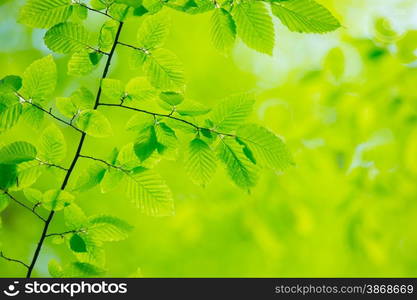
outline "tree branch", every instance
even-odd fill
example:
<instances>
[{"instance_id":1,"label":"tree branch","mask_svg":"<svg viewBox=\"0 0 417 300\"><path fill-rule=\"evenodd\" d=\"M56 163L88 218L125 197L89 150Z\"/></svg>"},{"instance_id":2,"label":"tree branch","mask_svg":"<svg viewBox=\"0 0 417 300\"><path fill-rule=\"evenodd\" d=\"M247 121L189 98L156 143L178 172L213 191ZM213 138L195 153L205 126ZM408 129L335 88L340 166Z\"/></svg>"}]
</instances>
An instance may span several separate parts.
<instances>
[{"instance_id":1,"label":"tree branch","mask_svg":"<svg viewBox=\"0 0 417 300\"><path fill-rule=\"evenodd\" d=\"M116 49L117 43L121 33L123 26L123 22L119 22L119 24L111 50L107 58L106 64L103 71L101 78L97 95L95 102L94 109L95 110L97 109L100 99L102 91L101 85L101 81L106 78L111 64L112 59ZM27 272L26 277L30 278L37 261L45 239L46 238L49 226L55 214L55 210L52 210L49 215L46 221L40 238L35 251ZM65 190L66 187L79 158L86 137L86 133L81 131L82 132L75 155L68 170L61 186L61 190Z\"/></svg>"},{"instance_id":2,"label":"tree branch","mask_svg":"<svg viewBox=\"0 0 417 300\"><path fill-rule=\"evenodd\" d=\"M198 131L205 130L209 131L218 135L233 137L235 137L235 135L227 133L220 132L209 128L201 127L191 122L184 119L179 118L172 115L172 112L168 114L164 114L147 111L145 110L132 107L121 104L101 103L99 103L100 106L119 107L151 115L160 117L167 118L180 122L184 123L190 126L195 128Z\"/></svg>"},{"instance_id":3,"label":"tree branch","mask_svg":"<svg viewBox=\"0 0 417 300\"><path fill-rule=\"evenodd\" d=\"M15 92L21 102L26 103L27 103L40 110L49 115L55 119L73 128L78 131L78 132L83 133L83 131L73 125L72 123L60 118L52 113L51 111L52 109L47 110L40 106L31 102L23 97L20 93L16 92Z\"/></svg>"},{"instance_id":4,"label":"tree branch","mask_svg":"<svg viewBox=\"0 0 417 300\"><path fill-rule=\"evenodd\" d=\"M35 210L37 206L36 204L33 208L32 206L32 208L28 206L22 202L18 200L7 191L3 191L5 195L6 195L12 200L24 208L28 210L32 213L34 214L40 219L45 222L46 222L46 219L37 213Z\"/></svg>"},{"instance_id":5,"label":"tree branch","mask_svg":"<svg viewBox=\"0 0 417 300\"><path fill-rule=\"evenodd\" d=\"M119 21L107 13L95 9L90 7L83 3L79 3L79 5L84 7L91 11L105 16L114 20Z\"/></svg>"},{"instance_id":6,"label":"tree branch","mask_svg":"<svg viewBox=\"0 0 417 300\"><path fill-rule=\"evenodd\" d=\"M69 231L64 232L60 233L57 233L47 234L46 237L58 236L63 237L68 234L81 232L81 230L71 230Z\"/></svg>"},{"instance_id":7,"label":"tree branch","mask_svg":"<svg viewBox=\"0 0 417 300\"><path fill-rule=\"evenodd\" d=\"M121 171L127 173L131 171L132 170L125 169L119 166L114 165L102 159L96 158L91 156L81 155L79 156L82 158L88 159L100 162L108 166L109 167L120 170Z\"/></svg>"},{"instance_id":8,"label":"tree branch","mask_svg":"<svg viewBox=\"0 0 417 300\"><path fill-rule=\"evenodd\" d=\"M150 54L149 50L145 48L133 46L134 45L127 44L122 42L118 42L117 44L130 48L134 49L135 50L140 51L146 54Z\"/></svg>"},{"instance_id":9,"label":"tree branch","mask_svg":"<svg viewBox=\"0 0 417 300\"><path fill-rule=\"evenodd\" d=\"M68 171L68 169L59 165L43 161L37 158L36 159L39 163L50 167L54 167L64 171Z\"/></svg>"},{"instance_id":10,"label":"tree branch","mask_svg":"<svg viewBox=\"0 0 417 300\"><path fill-rule=\"evenodd\" d=\"M29 266L25 263L22 261L15 259L10 258L5 256L1 250L0 252L0 257L8 261L18 263L24 266L24 267L29 268Z\"/></svg>"}]
</instances>

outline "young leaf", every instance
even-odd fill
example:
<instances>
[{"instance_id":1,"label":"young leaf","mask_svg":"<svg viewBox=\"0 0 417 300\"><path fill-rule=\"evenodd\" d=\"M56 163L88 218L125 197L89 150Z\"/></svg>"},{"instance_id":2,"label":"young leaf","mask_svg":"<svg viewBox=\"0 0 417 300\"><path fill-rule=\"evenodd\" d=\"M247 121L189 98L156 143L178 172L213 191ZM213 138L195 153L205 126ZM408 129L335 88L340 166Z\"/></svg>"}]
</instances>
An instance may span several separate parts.
<instances>
[{"instance_id":1,"label":"young leaf","mask_svg":"<svg viewBox=\"0 0 417 300\"><path fill-rule=\"evenodd\" d=\"M120 101L120 100L124 95L124 90L122 84L120 80L106 78L104 79L103 79L101 84L103 92L103 96L104 96L110 100L115 101Z\"/></svg>"},{"instance_id":2,"label":"young leaf","mask_svg":"<svg viewBox=\"0 0 417 300\"><path fill-rule=\"evenodd\" d=\"M137 113L132 116L129 120L126 125L126 130L139 132L154 125L155 121L152 115L147 115L139 113Z\"/></svg>"},{"instance_id":3,"label":"young leaf","mask_svg":"<svg viewBox=\"0 0 417 300\"><path fill-rule=\"evenodd\" d=\"M141 26L138 31L137 36L139 46L149 50L152 49L157 48L162 46L168 34L168 27L167 16L159 14L157 15L152 15L147 17L143 22Z\"/></svg>"},{"instance_id":4,"label":"young leaf","mask_svg":"<svg viewBox=\"0 0 417 300\"><path fill-rule=\"evenodd\" d=\"M13 92L20 90L20 89L22 86L22 78L18 76L14 75L7 75L9 76L5 76L0 82L0 86L4 85L8 90L8 91ZM3 92L2 87L0 87L0 93Z\"/></svg>"},{"instance_id":5,"label":"young leaf","mask_svg":"<svg viewBox=\"0 0 417 300\"><path fill-rule=\"evenodd\" d=\"M109 120L100 112L96 110L89 109L82 111L76 119L76 126L81 130L85 132L89 135L95 137L106 137L111 136L113 132Z\"/></svg>"},{"instance_id":6,"label":"young leaf","mask_svg":"<svg viewBox=\"0 0 417 300\"><path fill-rule=\"evenodd\" d=\"M176 110L180 115L185 116L191 116L193 117L203 115L208 113L211 109L201 103L190 100L186 100L177 107Z\"/></svg>"},{"instance_id":7,"label":"young leaf","mask_svg":"<svg viewBox=\"0 0 417 300\"><path fill-rule=\"evenodd\" d=\"M65 22L71 15L73 9L71 0L28 0L25 5L21 8L18 19L20 23L33 27L40 28L48 28L58 23Z\"/></svg>"},{"instance_id":8,"label":"young leaf","mask_svg":"<svg viewBox=\"0 0 417 300\"><path fill-rule=\"evenodd\" d=\"M9 196L3 193L1 193L0 196L0 213L6 209L9 204L10 201Z\"/></svg>"},{"instance_id":9,"label":"young leaf","mask_svg":"<svg viewBox=\"0 0 417 300\"><path fill-rule=\"evenodd\" d=\"M157 96L157 90L151 86L149 82L146 78L147 77L136 77L132 79L131 79L126 86L125 90L129 97L125 100L142 101L146 101L155 99Z\"/></svg>"},{"instance_id":10,"label":"young leaf","mask_svg":"<svg viewBox=\"0 0 417 300\"><path fill-rule=\"evenodd\" d=\"M184 96L180 93L171 91L167 91L165 92L161 92L159 96L161 100L173 106L179 105L179 104L183 102L184 98Z\"/></svg>"},{"instance_id":11,"label":"young leaf","mask_svg":"<svg viewBox=\"0 0 417 300\"><path fill-rule=\"evenodd\" d=\"M73 191L76 191L83 192L94 187L95 186L100 183L104 176L106 171L102 164L100 164L96 163L89 166L86 170L86 171L81 174L78 178L74 187L73 186Z\"/></svg>"},{"instance_id":12,"label":"young leaf","mask_svg":"<svg viewBox=\"0 0 417 300\"><path fill-rule=\"evenodd\" d=\"M73 54L68 62L68 74L72 76L82 76L90 74L95 68L97 66L91 61L90 54L87 50L83 49Z\"/></svg>"},{"instance_id":13,"label":"young leaf","mask_svg":"<svg viewBox=\"0 0 417 300\"><path fill-rule=\"evenodd\" d=\"M27 100L32 99L32 100L41 101L46 99L52 95L56 87L57 75L56 65L51 55L49 55L41 59L34 61L24 72L22 80L23 88L23 93L26 97Z\"/></svg>"},{"instance_id":14,"label":"young leaf","mask_svg":"<svg viewBox=\"0 0 417 300\"><path fill-rule=\"evenodd\" d=\"M100 49L103 51L110 51L114 41L119 23L115 20L107 20L102 26L100 32L98 44Z\"/></svg>"},{"instance_id":15,"label":"young leaf","mask_svg":"<svg viewBox=\"0 0 417 300\"><path fill-rule=\"evenodd\" d=\"M71 204L71 205L64 208L64 213L65 223L70 229L74 230L78 230L86 226L88 219L85 215L81 208L74 203Z\"/></svg>"},{"instance_id":16,"label":"young leaf","mask_svg":"<svg viewBox=\"0 0 417 300\"><path fill-rule=\"evenodd\" d=\"M71 94L71 100L77 108L81 110L93 108L94 106L95 101L95 97L91 91L87 88L83 87L81 87Z\"/></svg>"},{"instance_id":17,"label":"young leaf","mask_svg":"<svg viewBox=\"0 0 417 300\"><path fill-rule=\"evenodd\" d=\"M250 47L260 52L272 55L275 40L273 23L268 11L263 3L259 1L242 1L233 7L232 13L237 26L237 31L239 36L243 41L246 44Z\"/></svg>"},{"instance_id":18,"label":"young leaf","mask_svg":"<svg viewBox=\"0 0 417 300\"><path fill-rule=\"evenodd\" d=\"M155 87L164 90L174 90L183 88L184 84L185 84L183 67L182 64L176 56L171 52L165 49L157 49L146 57L143 67L146 73L151 84Z\"/></svg>"},{"instance_id":19,"label":"young leaf","mask_svg":"<svg viewBox=\"0 0 417 300\"><path fill-rule=\"evenodd\" d=\"M106 193L111 191L115 189L120 183L123 178L124 174L124 172L118 169L114 168L109 168L106 172L101 182L100 183L101 191L102 193Z\"/></svg>"},{"instance_id":20,"label":"young leaf","mask_svg":"<svg viewBox=\"0 0 417 300\"><path fill-rule=\"evenodd\" d=\"M64 269L64 276L61 277L65 277L74 278L91 277L96 277L101 275L105 273L105 270L99 267L89 263L83 262L73 262L70 266Z\"/></svg>"},{"instance_id":21,"label":"young leaf","mask_svg":"<svg viewBox=\"0 0 417 300\"><path fill-rule=\"evenodd\" d=\"M135 144L134 145L134 150L136 155L142 163L144 161L151 156L153 152L157 149L158 145L157 136L156 137L155 127L153 126L149 126L141 131Z\"/></svg>"},{"instance_id":22,"label":"young leaf","mask_svg":"<svg viewBox=\"0 0 417 300\"><path fill-rule=\"evenodd\" d=\"M229 52L234 45L236 36L236 26L234 21L232 17L228 11L222 8L217 8L219 9L215 9L211 18L211 38L214 45L220 52L225 53Z\"/></svg>"},{"instance_id":23,"label":"young leaf","mask_svg":"<svg viewBox=\"0 0 417 300\"><path fill-rule=\"evenodd\" d=\"M88 234L101 241L110 241L108 242L116 241L120 241L125 239L128 237L128 233L134 228L124 221L116 217L111 216L107 215L99 215L89 218Z\"/></svg>"},{"instance_id":24,"label":"young leaf","mask_svg":"<svg viewBox=\"0 0 417 300\"><path fill-rule=\"evenodd\" d=\"M256 185L258 176L258 169L255 164L249 160L243 152L242 146L237 143L234 139L224 138L219 145L218 150L218 154L219 158L223 161L230 177L238 186L243 188L248 189Z\"/></svg>"},{"instance_id":25,"label":"young leaf","mask_svg":"<svg viewBox=\"0 0 417 300\"><path fill-rule=\"evenodd\" d=\"M234 130L245 121L251 112L255 101L252 95L245 94L241 94L230 97L218 104L212 112L212 120L214 124L214 129L221 131L229 132Z\"/></svg>"},{"instance_id":26,"label":"young leaf","mask_svg":"<svg viewBox=\"0 0 417 300\"><path fill-rule=\"evenodd\" d=\"M28 188L23 190L24 195L27 200L34 204L37 204L42 202L43 196L42 192L36 189L30 188Z\"/></svg>"},{"instance_id":27,"label":"young leaf","mask_svg":"<svg viewBox=\"0 0 417 300\"><path fill-rule=\"evenodd\" d=\"M71 99L72 98L64 97L60 97L56 99L56 106L59 112L66 117L71 118L78 113L78 109Z\"/></svg>"},{"instance_id":28,"label":"young leaf","mask_svg":"<svg viewBox=\"0 0 417 300\"><path fill-rule=\"evenodd\" d=\"M7 107L0 104L0 132L5 131L14 127L18 122L22 114L22 105L16 101L17 102L13 105Z\"/></svg>"},{"instance_id":29,"label":"young leaf","mask_svg":"<svg viewBox=\"0 0 417 300\"><path fill-rule=\"evenodd\" d=\"M14 186L10 189L17 190L27 188L33 185L38 179L41 175L44 170L45 170L45 166L40 164L38 161L27 161L29 162L24 162L19 164L17 168L17 171L18 177L16 181Z\"/></svg>"},{"instance_id":30,"label":"young leaf","mask_svg":"<svg viewBox=\"0 0 417 300\"><path fill-rule=\"evenodd\" d=\"M338 20L325 7L313 0L292 0L290 1L283 1L273 2L271 5L272 13L280 19L282 23L292 31L304 33L324 33L336 30L341 26Z\"/></svg>"},{"instance_id":31,"label":"young leaf","mask_svg":"<svg viewBox=\"0 0 417 300\"><path fill-rule=\"evenodd\" d=\"M45 161L50 163L57 164L61 162L65 158L66 152L66 142L64 136L60 130L56 126L52 125L45 129L42 133L40 137L39 152L41 159Z\"/></svg>"},{"instance_id":32,"label":"young leaf","mask_svg":"<svg viewBox=\"0 0 417 300\"><path fill-rule=\"evenodd\" d=\"M55 52L64 54L71 53L79 51L88 47L89 34L85 28L81 25L76 23L67 22L65 23L60 23L49 29L45 35L44 40L47 47L51 50Z\"/></svg>"},{"instance_id":33,"label":"young leaf","mask_svg":"<svg viewBox=\"0 0 417 300\"><path fill-rule=\"evenodd\" d=\"M0 189L5 190L12 186L12 185L16 183L17 175L17 170L16 165L8 164L0 164Z\"/></svg>"},{"instance_id":34,"label":"young leaf","mask_svg":"<svg viewBox=\"0 0 417 300\"><path fill-rule=\"evenodd\" d=\"M216 169L216 159L215 155L213 151L204 141L199 138L196 138L190 142L188 150L188 154L187 159L185 163L185 167L188 173L191 180L197 184L204 186L210 181Z\"/></svg>"},{"instance_id":35,"label":"young leaf","mask_svg":"<svg viewBox=\"0 0 417 300\"><path fill-rule=\"evenodd\" d=\"M48 266L48 270L51 277L56 278L62 278L64 274L63 270L59 263L55 260L53 259L49 261Z\"/></svg>"},{"instance_id":36,"label":"young leaf","mask_svg":"<svg viewBox=\"0 0 417 300\"><path fill-rule=\"evenodd\" d=\"M31 144L27 142L21 141L17 141L19 142L14 142L4 147L0 148L0 164L18 164L26 161L30 161L36 158L37 151L35 147Z\"/></svg>"},{"instance_id":37,"label":"young leaf","mask_svg":"<svg viewBox=\"0 0 417 300\"><path fill-rule=\"evenodd\" d=\"M86 244L81 236L77 234L73 234L69 242L71 250L78 253L83 253L87 252L87 248Z\"/></svg>"},{"instance_id":38,"label":"young leaf","mask_svg":"<svg viewBox=\"0 0 417 300\"><path fill-rule=\"evenodd\" d=\"M135 203L142 213L152 216L168 216L173 215L174 210L172 194L169 188L161 177L153 171L142 167L136 167L129 176L126 176L127 186L126 192L128 197Z\"/></svg>"},{"instance_id":39,"label":"young leaf","mask_svg":"<svg viewBox=\"0 0 417 300\"><path fill-rule=\"evenodd\" d=\"M49 210L52 210L56 211L61 210L70 205L73 200L74 200L74 196L68 192L61 190L57 189L53 189L48 191L44 193L42 202L42 206Z\"/></svg>"},{"instance_id":40,"label":"young leaf","mask_svg":"<svg viewBox=\"0 0 417 300\"><path fill-rule=\"evenodd\" d=\"M248 147L252 150L255 157L260 164L268 167L276 171L281 171L294 164L292 157L287 147L281 139L273 133L262 127L254 124L248 124L239 128L236 133L239 138L246 143Z\"/></svg>"}]
</instances>

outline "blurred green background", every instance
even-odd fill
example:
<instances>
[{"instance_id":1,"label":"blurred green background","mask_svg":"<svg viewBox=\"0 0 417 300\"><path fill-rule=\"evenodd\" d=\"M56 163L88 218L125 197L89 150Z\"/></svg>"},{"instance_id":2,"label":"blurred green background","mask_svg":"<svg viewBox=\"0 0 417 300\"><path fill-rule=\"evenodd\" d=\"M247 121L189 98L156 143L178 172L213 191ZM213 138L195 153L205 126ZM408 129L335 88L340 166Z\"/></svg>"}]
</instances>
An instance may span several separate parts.
<instances>
[{"instance_id":1,"label":"blurred green background","mask_svg":"<svg viewBox=\"0 0 417 300\"><path fill-rule=\"evenodd\" d=\"M127 241L106 245L108 275L125 277L139 270L144 277L350 277L417 276L417 69L415 51L417 47L417 3L413 0L321 0L339 19L344 27L333 33L325 35L303 35L290 32L276 20L277 43L273 57L259 54L239 43L230 57L224 57L213 48L209 36L209 14L192 16L171 10L172 27L167 47L176 53L184 63L187 77L187 93L190 98L212 106L225 96L236 92L253 91L258 95L253 121L269 127L285 139L294 155L296 166L281 174L264 172L258 186L249 194L235 187L223 170L219 168L213 181L204 189L194 185L189 181L182 166L183 161L165 161L157 167L173 191L176 203L175 217L153 218L140 215L119 189L104 195L96 188L80 196L76 201L88 214L111 213L125 219L136 227ZM0 0L0 78L9 74L20 74L34 60L50 53L42 41L44 30L33 30L16 23L17 11L24 1ZM1 241L6 254L29 262L41 231L40 223L24 210L13 204L2 215ZM110 139L89 138L84 152L105 158L113 147L125 144L134 138L122 129L130 113L101 108L114 124L115 137ZM86 77L77 78L66 75L68 57L55 55L60 73L57 96L68 95L81 84L92 88L97 86L100 70ZM74 259L65 246L46 243L35 271L35 276L48 276L47 263L52 257L64 263ZM109 77L126 80L139 74L127 67L128 50L119 49ZM6 143L18 139L36 142L39 129L22 124L2 135L0 143ZM40 190L59 186L63 176L58 172L44 174L36 184ZM0 259L0 277L23 276L25 271L18 265ZM127 23L121 40L133 43L138 23L133 20ZM70 144L67 165L71 160L78 135L69 129L62 128ZM91 15L87 25L96 31L104 19ZM62 215L53 220L51 232L62 231ZM84 171L81 163L76 172Z\"/></svg>"}]
</instances>

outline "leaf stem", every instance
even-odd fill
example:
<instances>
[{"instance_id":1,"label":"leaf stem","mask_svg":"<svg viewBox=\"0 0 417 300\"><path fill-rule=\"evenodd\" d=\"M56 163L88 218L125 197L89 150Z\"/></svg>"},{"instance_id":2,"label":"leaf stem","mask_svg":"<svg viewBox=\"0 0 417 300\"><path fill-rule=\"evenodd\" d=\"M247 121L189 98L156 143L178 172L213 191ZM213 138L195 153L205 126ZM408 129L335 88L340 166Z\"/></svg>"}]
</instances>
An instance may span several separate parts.
<instances>
[{"instance_id":1,"label":"leaf stem","mask_svg":"<svg viewBox=\"0 0 417 300\"><path fill-rule=\"evenodd\" d=\"M130 172L130 170L122 168L122 167L114 165L102 159L96 158L91 156L81 155L79 156L82 158L88 159L100 162L108 166L109 167L114 168L126 173L129 172Z\"/></svg>"},{"instance_id":2,"label":"leaf stem","mask_svg":"<svg viewBox=\"0 0 417 300\"><path fill-rule=\"evenodd\" d=\"M40 215L35 211L36 207L36 205L33 207L32 208L22 202L18 200L7 191L3 191L5 195L6 195L12 200L24 208L28 210L40 219L45 222L46 222L46 219Z\"/></svg>"},{"instance_id":3,"label":"leaf stem","mask_svg":"<svg viewBox=\"0 0 417 300\"><path fill-rule=\"evenodd\" d=\"M94 110L97 110L102 91L101 85L101 81L107 76L116 47L119 38L123 27L123 22L119 22L119 24L115 38L113 43L112 48L107 58L106 64L103 71L99 85L97 96L95 101ZM45 223L40 239L38 243L31 262L29 266L26 278L30 278L32 274L33 269L35 266L37 261L45 239L46 238L49 226L56 212L52 210L49 215ZM86 133L78 130L82 132L75 155L69 168L61 186L61 190L64 190L66 187L79 158L86 137ZM72 127L72 124L67 124Z\"/></svg>"},{"instance_id":4,"label":"leaf stem","mask_svg":"<svg viewBox=\"0 0 417 300\"><path fill-rule=\"evenodd\" d=\"M172 119L176 121L181 122L195 128L197 131L206 130L219 135L222 136L237 137L233 134L220 132L213 129L202 127L199 126L189 121L173 116L172 113L166 114L156 113L141 109L128 106L122 104L100 103L99 104L100 106L119 107L151 115L166 118Z\"/></svg>"},{"instance_id":5,"label":"leaf stem","mask_svg":"<svg viewBox=\"0 0 417 300\"><path fill-rule=\"evenodd\" d=\"M47 234L46 237L59 236L63 237L64 236L68 234L80 232L77 230L71 230L69 231L64 232L60 233L57 233Z\"/></svg>"},{"instance_id":6,"label":"leaf stem","mask_svg":"<svg viewBox=\"0 0 417 300\"><path fill-rule=\"evenodd\" d=\"M84 7L88 9L89 10L94 12L105 16L114 20L119 21L107 13L90 7L83 3L79 3L79 5Z\"/></svg>"},{"instance_id":7,"label":"leaf stem","mask_svg":"<svg viewBox=\"0 0 417 300\"><path fill-rule=\"evenodd\" d=\"M29 268L29 266L25 263L22 261L15 259L10 258L4 255L2 251L0 251L0 257L8 261L17 263L22 265L27 268Z\"/></svg>"}]
</instances>

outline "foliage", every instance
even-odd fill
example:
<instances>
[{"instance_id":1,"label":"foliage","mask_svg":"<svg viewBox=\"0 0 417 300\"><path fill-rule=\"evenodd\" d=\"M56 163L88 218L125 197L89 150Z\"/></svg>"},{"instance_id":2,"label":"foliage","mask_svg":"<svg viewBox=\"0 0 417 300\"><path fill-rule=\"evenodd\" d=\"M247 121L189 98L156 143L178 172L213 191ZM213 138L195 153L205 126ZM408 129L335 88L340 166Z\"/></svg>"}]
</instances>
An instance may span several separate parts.
<instances>
[{"instance_id":1,"label":"foliage","mask_svg":"<svg viewBox=\"0 0 417 300\"><path fill-rule=\"evenodd\" d=\"M323 33L337 29L340 25L327 9L311 0L265 1L244 0L238 1L193 1L171 0L163 2L155 1L93 1L89 3L63 0L30 0L20 9L19 22L28 26L47 29L44 38L45 45L53 52L70 55L67 68L70 75L83 76L90 74L100 65L104 67L98 92L94 93L88 88L81 86L66 97L59 97L51 104L51 97L57 85L58 72L55 61L51 55L36 60L29 65L21 77L14 75L4 77L0 83L0 125L3 133L17 126L21 118L29 119L31 124L43 127L39 119L49 115L51 123L42 129L37 146L26 141L16 141L0 147L0 186L3 191L0 208L4 210L11 200L21 203L12 192L22 191L26 201L32 205L22 205L43 221L45 230L29 265L27 276L31 276L46 237L56 237L54 242L64 242L74 255L76 261L62 267L55 260L49 263L50 274L55 277L98 276L103 274L105 261L103 243L126 239L132 227L116 216L100 215L86 216L77 203L78 195L100 184L101 193L106 193L123 184L126 195L138 208L141 213L152 216L169 216L174 214L174 198L168 184L154 168L162 160L178 160L180 153L186 153L184 166L192 181L205 187L215 173L218 159L236 185L248 191L256 185L262 166L280 172L293 164L293 158L283 140L265 127L245 122L252 112L255 101L254 95L247 93L233 95L221 101L212 109L201 103L188 99L184 68L179 58L164 46L169 32L168 11L174 9L190 14L211 13L211 36L215 47L225 54L231 51L238 36L248 47L272 56L275 43L273 16L278 17L291 31ZM116 125L103 112L105 108L129 110L133 114L126 127L135 135L133 140L103 158L96 157L85 150L84 142L91 138L107 138L112 136ZM142 72L144 76L135 77L125 84L121 80L108 77L108 72L117 49L124 47L131 52L130 66ZM62 186L39 190L32 187L44 172L57 172L62 178ZM122 26L137 18L143 20L138 29L135 44L128 44L121 41ZM102 14L106 19L97 30L98 36L89 32L84 24L90 13ZM63 212L68 231L54 235L46 231L56 215ZM58 123L78 132L80 136L78 142L68 141L63 131L53 123ZM80 160L90 160L90 166L82 171L75 168ZM67 146L75 143L75 152L67 160ZM272 7L272 16L267 7Z\"/></svg>"}]
</instances>

